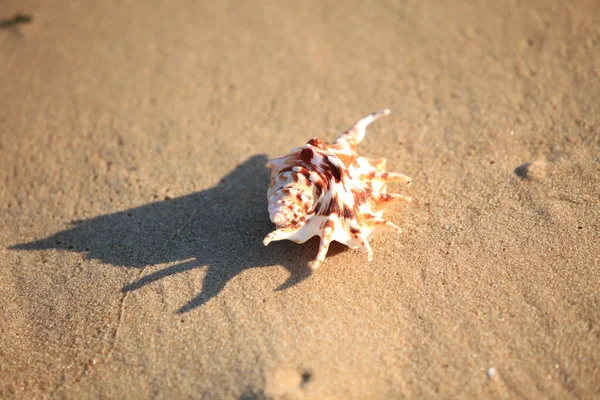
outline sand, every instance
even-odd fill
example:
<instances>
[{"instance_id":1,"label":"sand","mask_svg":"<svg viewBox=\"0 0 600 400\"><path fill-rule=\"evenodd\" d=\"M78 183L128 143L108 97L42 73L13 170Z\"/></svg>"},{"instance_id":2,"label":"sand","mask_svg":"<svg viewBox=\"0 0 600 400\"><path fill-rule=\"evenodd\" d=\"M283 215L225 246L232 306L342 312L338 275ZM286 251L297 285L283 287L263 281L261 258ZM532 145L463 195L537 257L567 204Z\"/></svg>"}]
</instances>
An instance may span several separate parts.
<instances>
[{"instance_id":1,"label":"sand","mask_svg":"<svg viewBox=\"0 0 600 400\"><path fill-rule=\"evenodd\" d=\"M195 1L101 2L7 0L0 9L0 19L9 20L19 13L32 18L0 28L0 398L252 399L531 398L600 398L600 4L596 1L419 1L199 2ZM360 149L362 155L387 158L389 169L412 176L411 204L392 208L386 216L404 229L403 235L383 233L373 238L374 260L369 264L361 251L333 245L325 264L312 275L306 265L316 254L318 243L277 242L263 248L262 239L271 229L265 197L269 176L265 163L316 136L329 142L360 117L383 107L393 114L374 123Z\"/></svg>"}]
</instances>

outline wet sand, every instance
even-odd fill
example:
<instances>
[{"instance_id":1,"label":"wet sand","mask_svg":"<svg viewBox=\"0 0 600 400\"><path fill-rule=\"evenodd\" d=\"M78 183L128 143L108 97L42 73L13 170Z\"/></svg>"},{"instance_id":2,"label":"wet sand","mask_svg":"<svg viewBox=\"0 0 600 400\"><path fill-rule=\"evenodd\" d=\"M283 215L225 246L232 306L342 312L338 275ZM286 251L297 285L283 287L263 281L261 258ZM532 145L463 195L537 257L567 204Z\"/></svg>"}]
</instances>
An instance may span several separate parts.
<instances>
[{"instance_id":1,"label":"wet sand","mask_svg":"<svg viewBox=\"0 0 600 400\"><path fill-rule=\"evenodd\" d=\"M600 6L598 2L492 1L460 2L264 2L102 2L84 6L69 0L50 2L9 0L0 10L0 18L8 22L19 13L32 19L4 25L0 30L0 398L125 398L350 399L429 398L592 398L600 396ZM334 244L322 268L311 274L306 264L316 255L318 242L261 244L272 227L267 214L268 158L282 155L316 136L328 142L359 118L382 107L393 113L371 125L359 151L367 157L387 157L389 169L412 176L412 204L391 208L385 215L404 229L402 236L384 232L373 238L374 260L369 263L362 252Z\"/></svg>"}]
</instances>

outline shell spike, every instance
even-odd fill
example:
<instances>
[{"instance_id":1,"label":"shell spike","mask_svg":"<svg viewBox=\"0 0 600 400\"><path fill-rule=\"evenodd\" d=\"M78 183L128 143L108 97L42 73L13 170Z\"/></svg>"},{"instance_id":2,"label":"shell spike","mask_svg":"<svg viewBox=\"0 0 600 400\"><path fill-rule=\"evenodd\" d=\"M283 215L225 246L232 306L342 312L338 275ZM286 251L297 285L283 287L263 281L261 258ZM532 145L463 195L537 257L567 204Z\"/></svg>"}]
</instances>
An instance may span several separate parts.
<instances>
[{"instance_id":1,"label":"shell spike","mask_svg":"<svg viewBox=\"0 0 600 400\"><path fill-rule=\"evenodd\" d=\"M296 229L292 228L280 228L266 235L263 241L264 246L267 246L273 241L285 240L292 236L296 231Z\"/></svg>"},{"instance_id":2,"label":"shell spike","mask_svg":"<svg viewBox=\"0 0 600 400\"><path fill-rule=\"evenodd\" d=\"M362 234L358 234L357 239L359 242L360 246L367 254L367 258L369 262L372 261L373 257L373 253L370 244L369 244L367 239Z\"/></svg>"},{"instance_id":3,"label":"shell spike","mask_svg":"<svg viewBox=\"0 0 600 400\"><path fill-rule=\"evenodd\" d=\"M385 182L398 182L403 184L407 186L410 186L412 182L411 178L405 175L400 173L386 172L376 172L374 175L374 179L379 179Z\"/></svg>"},{"instance_id":4,"label":"shell spike","mask_svg":"<svg viewBox=\"0 0 600 400\"><path fill-rule=\"evenodd\" d=\"M386 220L380 219L381 220L376 220L375 223L376 228L378 228L382 230L392 231L398 233L402 233L402 231L400 227L395 224L391 222Z\"/></svg>"},{"instance_id":5,"label":"shell spike","mask_svg":"<svg viewBox=\"0 0 600 400\"><path fill-rule=\"evenodd\" d=\"M380 198L376 201L380 209L386 207L392 203L399 201L409 202L413 200L411 197L399 194L381 194Z\"/></svg>"},{"instance_id":6,"label":"shell spike","mask_svg":"<svg viewBox=\"0 0 600 400\"><path fill-rule=\"evenodd\" d=\"M349 144L352 148L358 144L363 140L366 133L366 127L373 122L381 117L385 115L388 115L392 112L388 109L382 109L372 113L358 121L338 138L333 144L341 144L345 142Z\"/></svg>"},{"instance_id":7,"label":"shell spike","mask_svg":"<svg viewBox=\"0 0 600 400\"><path fill-rule=\"evenodd\" d=\"M327 253L331 242L331 238L333 231L333 221L329 220L323 232L319 246L319 250L316 257L314 261L309 264L310 268L314 270L318 268L322 264L325 259Z\"/></svg>"},{"instance_id":8,"label":"shell spike","mask_svg":"<svg viewBox=\"0 0 600 400\"><path fill-rule=\"evenodd\" d=\"M390 193L391 194L383 193L379 199L378 203L383 206L387 206L387 205L396 201L403 201L407 202L412 201L412 198L408 196L402 195L404 194Z\"/></svg>"}]
</instances>

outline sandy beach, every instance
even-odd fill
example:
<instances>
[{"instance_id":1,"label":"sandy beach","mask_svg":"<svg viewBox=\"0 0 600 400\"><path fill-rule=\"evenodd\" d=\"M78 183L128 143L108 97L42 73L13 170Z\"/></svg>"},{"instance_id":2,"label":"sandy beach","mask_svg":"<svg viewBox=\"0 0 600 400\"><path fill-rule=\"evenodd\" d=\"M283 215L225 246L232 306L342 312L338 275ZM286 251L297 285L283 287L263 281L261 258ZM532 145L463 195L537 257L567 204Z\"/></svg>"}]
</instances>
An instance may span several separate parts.
<instances>
[{"instance_id":1,"label":"sandy beach","mask_svg":"<svg viewBox=\"0 0 600 400\"><path fill-rule=\"evenodd\" d=\"M596 1L309 1L106 1L100 2L7 0L0 8L0 127L0 398L7 399L449 399L459 398L600 399L600 3ZM359 118L384 107L393 112L371 125L359 151L362 156L387 158L388 169L413 177L412 187L400 190L414 201L390 208L385 217L402 227L403 234L382 233L372 238L373 262L362 252L335 243L318 271L308 269L320 243L315 238L302 245L283 240L263 247L262 238L274 228L267 210L268 160L318 137L329 143Z\"/></svg>"}]
</instances>

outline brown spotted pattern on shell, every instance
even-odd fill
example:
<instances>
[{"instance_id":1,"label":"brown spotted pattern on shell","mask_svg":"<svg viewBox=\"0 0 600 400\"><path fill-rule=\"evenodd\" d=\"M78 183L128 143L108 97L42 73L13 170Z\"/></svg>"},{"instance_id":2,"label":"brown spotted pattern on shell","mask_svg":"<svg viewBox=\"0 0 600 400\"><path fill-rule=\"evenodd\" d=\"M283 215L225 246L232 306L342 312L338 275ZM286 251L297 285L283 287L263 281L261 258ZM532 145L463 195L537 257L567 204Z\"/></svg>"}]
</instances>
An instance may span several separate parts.
<instances>
[{"instance_id":1,"label":"brown spotted pattern on shell","mask_svg":"<svg viewBox=\"0 0 600 400\"><path fill-rule=\"evenodd\" d=\"M367 254L370 262L373 255L368 239L378 230L402 231L398 226L382 218L384 208L395 201L410 201L409 197L398 194L386 194L386 187L388 182L399 182L408 187L412 180L404 174L385 172L385 158L373 160L357 155L355 148L364 138L367 125L384 115L388 115L390 110L380 110L360 120L345 132L330 147L318 139L311 139L304 147L294 149L287 155L272 159L269 163L271 170L270 186L267 194L271 221L276 224L277 229L266 236L263 242L266 247L271 241L286 240L302 243L316 235L321 238L319 250L311 266L314 270L322 264L332 241L337 241L351 248L362 248Z\"/></svg>"}]
</instances>

